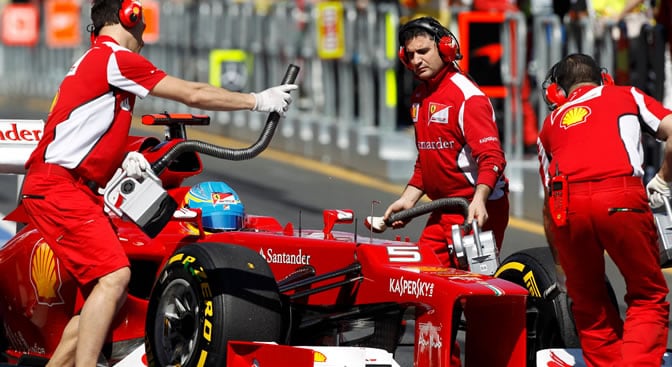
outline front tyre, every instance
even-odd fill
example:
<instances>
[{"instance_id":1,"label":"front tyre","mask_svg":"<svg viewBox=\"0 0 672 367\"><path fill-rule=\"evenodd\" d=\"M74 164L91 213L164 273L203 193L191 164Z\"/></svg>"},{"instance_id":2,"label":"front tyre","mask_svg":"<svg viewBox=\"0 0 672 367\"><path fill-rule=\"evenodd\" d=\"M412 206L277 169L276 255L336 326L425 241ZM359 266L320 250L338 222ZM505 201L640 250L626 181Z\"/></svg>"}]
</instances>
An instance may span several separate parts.
<instances>
[{"instance_id":1,"label":"front tyre","mask_svg":"<svg viewBox=\"0 0 672 367\"><path fill-rule=\"evenodd\" d=\"M536 366L536 354L538 350L554 347L579 348L580 346L570 308L571 303L566 293L559 288L556 281L556 272L555 263L549 247L538 247L522 250L507 257L502 263L495 274L496 277L510 281L528 289L529 293L527 304L528 356L528 366Z\"/></svg>"},{"instance_id":2,"label":"front tyre","mask_svg":"<svg viewBox=\"0 0 672 367\"><path fill-rule=\"evenodd\" d=\"M282 333L281 303L276 281L266 261L255 252L245 247L211 243L201 243L186 246L176 251L164 267L152 291L148 308L145 345L149 365L155 367L173 365L187 367L222 366L226 364L227 344L229 340L280 342Z\"/></svg>"}]
</instances>

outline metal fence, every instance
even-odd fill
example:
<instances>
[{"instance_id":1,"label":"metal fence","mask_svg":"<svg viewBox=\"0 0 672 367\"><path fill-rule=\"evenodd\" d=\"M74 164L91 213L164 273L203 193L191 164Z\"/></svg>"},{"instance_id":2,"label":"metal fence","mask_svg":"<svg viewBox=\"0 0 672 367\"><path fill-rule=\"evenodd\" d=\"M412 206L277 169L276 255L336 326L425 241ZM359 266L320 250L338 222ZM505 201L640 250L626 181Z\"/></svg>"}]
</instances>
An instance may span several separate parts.
<instances>
[{"instance_id":1,"label":"metal fence","mask_svg":"<svg viewBox=\"0 0 672 367\"><path fill-rule=\"evenodd\" d=\"M334 2L298 7L294 1L276 1L267 9L256 8L251 2L224 2L217 0L187 2L160 1L160 34L157 42L146 46L142 51L154 64L175 76L246 91L257 91L279 83L288 64L293 63L301 66L299 94L273 142L274 147L323 161L334 163L401 183L410 177L416 153L412 132L399 125L399 102L408 91L400 90L397 35L401 14L396 2L371 2L367 7L359 8L349 2ZM512 215L521 216L525 205L523 193L530 184L525 178L526 172L536 174L536 157L524 156L522 142L522 122L519 93L522 79L529 71L539 86L546 72L566 51L565 25L554 15L535 16L530 23L533 68L527 70L527 20L522 13L507 13L501 28L503 53L501 63L502 80L507 90L502 112L503 142L509 164L507 170L513 195ZM37 47L0 46L0 95L21 95L51 99L68 68L88 48L87 44L72 48L47 48L43 34ZM251 112L217 113L193 110L174 102L151 97L136 103L136 113L151 113L160 111L209 113L214 122L213 131L242 140L255 138L263 124L263 115ZM581 43L587 52L594 49L596 42L589 24L579 24L583 28ZM82 24L89 24L90 2L82 2ZM542 102L537 109L540 123L548 112ZM603 60L614 60L607 47L599 53ZM327 34L335 26L343 31ZM539 186L537 178L531 184Z\"/></svg>"}]
</instances>

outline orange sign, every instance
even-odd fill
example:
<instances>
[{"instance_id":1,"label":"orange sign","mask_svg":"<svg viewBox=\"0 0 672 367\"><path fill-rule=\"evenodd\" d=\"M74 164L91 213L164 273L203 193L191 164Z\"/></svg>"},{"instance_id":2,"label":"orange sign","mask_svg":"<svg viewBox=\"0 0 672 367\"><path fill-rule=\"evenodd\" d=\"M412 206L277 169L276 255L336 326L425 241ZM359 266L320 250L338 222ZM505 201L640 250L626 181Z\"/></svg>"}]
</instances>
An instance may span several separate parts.
<instances>
[{"instance_id":1,"label":"orange sign","mask_svg":"<svg viewBox=\"0 0 672 367\"><path fill-rule=\"evenodd\" d=\"M48 0L45 5L46 27L46 42L49 47L78 47L81 41L80 18L81 13L79 3L74 0Z\"/></svg>"},{"instance_id":2,"label":"orange sign","mask_svg":"<svg viewBox=\"0 0 672 367\"><path fill-rule=\"evenodd\" d=\"M145 30L143 34L143 41L149 44L158 42L159 37L159 27L160 23L159 18L160 13L159 10L159 2L150 0L146 0L142 2L142 7L143 15L146 26Z\"/></svg>"},{"instance_id":3,"label":"orange sign","mask_svg":"<svg viewBox=\"0 0 672 367\"><path fill-rule=\"evenodd\" d=\"M8 4L3 8L2 19L2 40L5 45L16 46L34 46L38 43L39 37L39 10L37 5L33 4Z\"/></svg>"}]
</instances>

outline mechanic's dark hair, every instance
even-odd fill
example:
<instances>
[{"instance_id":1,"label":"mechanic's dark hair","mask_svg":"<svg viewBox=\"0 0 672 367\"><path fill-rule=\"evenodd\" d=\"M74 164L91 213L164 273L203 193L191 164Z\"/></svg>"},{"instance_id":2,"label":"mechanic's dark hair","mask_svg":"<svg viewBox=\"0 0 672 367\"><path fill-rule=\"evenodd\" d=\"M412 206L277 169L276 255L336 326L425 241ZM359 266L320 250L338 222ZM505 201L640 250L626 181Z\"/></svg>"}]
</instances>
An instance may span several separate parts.
<instances>
[{"instance_id":1,"label":"mechanic's dark hair","mask_svg":"<svg viewBox=\"0 0 672 367\"><path fill-rule=\"evenodd\" d=\"M567 56L553 66L549 71L547 78L550 82L557 83L560 88L567 94L573 85L580 83L594 83L598 85L602 85L602 69L591 56L585 54L575 53Z\"/></svg>"},{"instance_id":2,"label":"mechanic's dark hair","mask_svg":"<svg viewBox=\"0 0 672 367\"><path fill-rule=\"evenodd\" d=\"M91 18L92 24L86 28L96 36L98 36L100 31L103 26L107 25L120 24L119 13L122 1L120 0L93 0L91 11Z\"/></svg>"},{"instance_id":3,"label":"mechanic's dark hair","mask_svg":"<svg viewBox=\"0 0 672 367\"><path fill-rule=\"evenodd\" d=\"M443 36L447 35L448 30L439 24L431 24L439 22L431 22L434 20L428 17L424 17L409 22L403 25L399 32L398 38L400 47L401 46L405 45L407 41L419 36L426 36L433 39L437 42Z\"/></svg>"}]
</instances>

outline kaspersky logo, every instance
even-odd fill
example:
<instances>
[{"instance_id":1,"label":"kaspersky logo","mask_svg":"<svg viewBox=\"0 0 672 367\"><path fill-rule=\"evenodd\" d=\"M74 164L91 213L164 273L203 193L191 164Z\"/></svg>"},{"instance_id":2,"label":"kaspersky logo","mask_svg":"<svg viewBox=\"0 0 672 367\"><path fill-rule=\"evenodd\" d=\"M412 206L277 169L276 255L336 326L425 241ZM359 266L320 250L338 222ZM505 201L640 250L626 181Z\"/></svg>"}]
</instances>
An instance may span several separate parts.
<instances>
[{"instance_id":1,"label":"kaspersky logo","mask_svg":"<svg viewBox=\"0 0 672 367\"><path fill-rule=\"evenodd\" d=\"M30 279L36 295L37 303L52 306L65 303L60 293L60 289L62 285L62 281L59 270L59 262L53 251L42 238L35 244L30 260Z\"/></svg>"},{"instance_id":2,"label":"kaspersky logo","mask_svg":"<svg viewBox=\"0 0 672 367\"><path fill-rule=\"evenodd\" d=\"M587 121L587 117L592 113L589 107L579 106L578 107L574 107L565 112L561 119L560 126L565 129L578 125Z\"/></svg>"}]
</instances>

